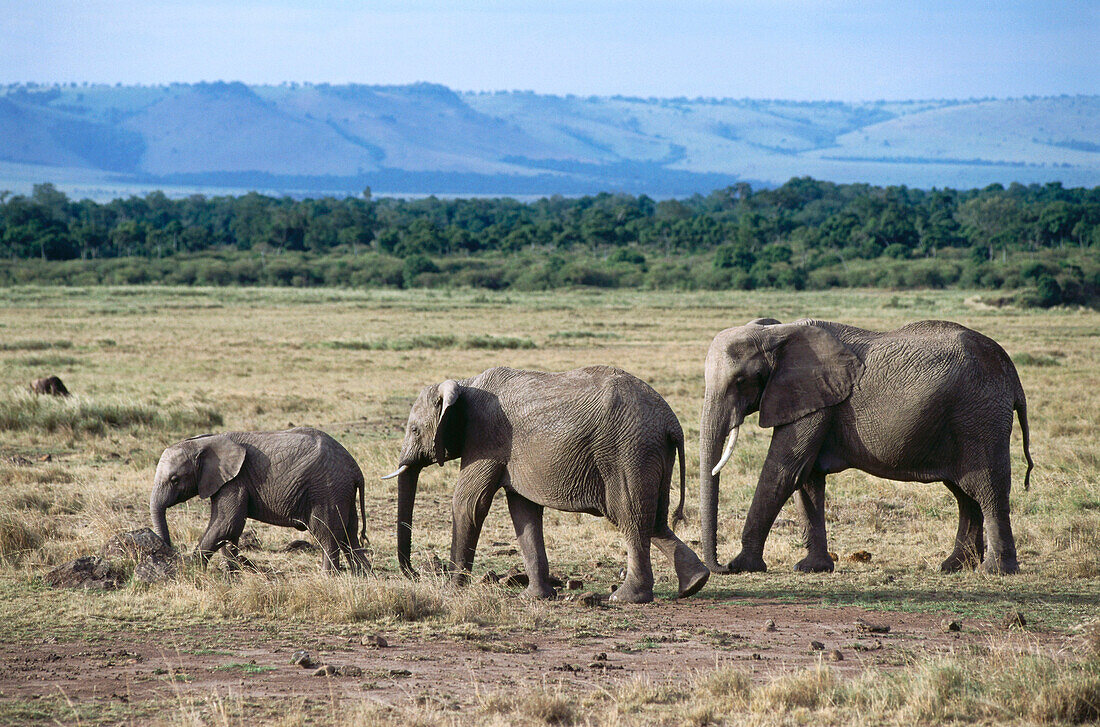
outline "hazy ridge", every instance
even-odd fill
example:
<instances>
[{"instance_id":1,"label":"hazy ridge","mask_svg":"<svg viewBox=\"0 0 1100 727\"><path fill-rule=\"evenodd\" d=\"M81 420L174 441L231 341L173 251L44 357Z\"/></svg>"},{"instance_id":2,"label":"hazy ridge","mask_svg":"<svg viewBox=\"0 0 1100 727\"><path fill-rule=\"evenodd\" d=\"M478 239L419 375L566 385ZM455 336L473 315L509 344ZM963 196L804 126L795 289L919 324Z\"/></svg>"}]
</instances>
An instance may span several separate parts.
<instances>
[{"instance_id":1,"label":"hazy ridge","mask_svg":"<svg viewBox=\"0 0 1100 727\"><path fill-rule=\"evenodd\" d=\"M668 196L703 192L740 181L771 185L802 175L839 182L968 188L992 183L1061 181L1068 186L1100 185L1100 96L850 103L761 100L549 96L525 92L463 93L425 82L406 86L252 85L221 83L158 86L11 86L0 90L0 187L21 191L35 181L50 181L78 190L155 186L176 189L256 189L293 193L358 192L368 184L377 192L407 194L569 194L620 191Z\"/></svg>"}]
</instances>

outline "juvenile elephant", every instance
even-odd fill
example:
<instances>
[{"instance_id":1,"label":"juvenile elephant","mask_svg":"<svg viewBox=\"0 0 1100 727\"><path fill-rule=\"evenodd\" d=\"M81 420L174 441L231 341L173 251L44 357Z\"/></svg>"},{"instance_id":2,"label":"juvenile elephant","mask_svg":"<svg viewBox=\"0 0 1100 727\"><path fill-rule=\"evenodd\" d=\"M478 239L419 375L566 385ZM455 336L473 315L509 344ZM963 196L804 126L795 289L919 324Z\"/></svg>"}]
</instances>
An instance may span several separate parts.
<instances>
[{"instance_id":1,"label":"juvenile elephant","mask_svg":"<svg viewBox=\"0 0 1100 727\"><path fill-rule=\"evenodd\" d=\"M553 598L543 536L543 507L607 517L624 535L628 552L627 575L611 598L626 602L652 601L651 540L671 560L677 573L681 598L695 594L706 582L710 572L692 551L676 537L668 525L670 481L678 451L680 459L680 504L673 519L682 519L684 480L683 432L669 405L648 385L620 369L598 366L554 374L495 367L469 380L450 380L423 389L411 408L398 469L383 479L398 476L398 557L402 570L411 575L410 555L413 506L419 474L423 466L461 458L461 468L453 499L451 576L462 583L470 572L483 522L496 491L503 487L529 578L527 596Z\"/></svg>"},{"instance_id":2,"label":"juvenile elephant","mask_svg":"<svg viewBox=\"0 0 1100 727\"><path fill-rule=\"evenodd\" d=\"M61 379L55 375L49 376L37 379L31 383L29 388L34 394L64 397L70 397L70 393L65 386Z\"/></svg>"},{"instance_id":3,"label":"juvenile elephant","mask_svg":"<svg viewBox=\"0 0 1100 727\"><path fill-rule=\"evenodd\" d=\"M197 496L211 501L210 520L196 550L203 563L224 544L234 551L247 519L309 531L322 546L324 570L338 570L341 551L356 573L370 568L359 541L366 543L363 479L362 471L347 450L326 433L311 428L301 427L284 431L262 432L235 432L201 435L172 445L163 452L157 467L149 504L154 530L168 544L170 540L165 513L167 508ZM359 495L359 516L364 519L357 536L356 491Z\"/></svg>"},{"instance_id":4,"label":"juvenile elephant","mask_svg":"<svg viewBox=\"0 0 1100 727\"><path fill-rule=\"evenodd\" d=\"M785 325L768 318L720 332L710 345L705 364L706 389L701 421L700 468L703 555L711 569L720 572L766 571L762 555L766 538L781 507L795 491L806 529L808 556L795 566L799 571L833 571L827 548L824 515L824 487L826 475L854 467L879 477L902 481L943 482L959 502L959 524L953 552L940 566L946 572L979 565L995 573L1016 573L1018 566L1009 513L1010 445L1013 411L1019 416L1027 465L1024 481L1026 490L1032 466L1025 396L1013 362L997 343L980 333L947 321L920 321L883 334L840 324L806 319ZM719 472L730 456L745 417L759 409L759 426L774 429L770 446L743 529L741 553L724 568L716 563L716 530ZM717 453L728 432L730 440L719 458Z\"/></svg>"}]
</instances>

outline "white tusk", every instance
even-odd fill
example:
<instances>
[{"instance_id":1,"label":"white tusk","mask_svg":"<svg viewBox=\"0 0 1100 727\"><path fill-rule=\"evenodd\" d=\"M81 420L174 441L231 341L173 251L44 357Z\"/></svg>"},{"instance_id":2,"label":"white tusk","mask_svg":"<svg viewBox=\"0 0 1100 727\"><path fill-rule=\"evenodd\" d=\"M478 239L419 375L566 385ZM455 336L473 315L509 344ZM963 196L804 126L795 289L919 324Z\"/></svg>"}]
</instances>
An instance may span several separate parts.
<instances>
[{"instance_id":1,"label":"white tusk","mask_svg":"<svg viewBox=\"0 0 1100 727\"><path fill-rule=\"evenodd\" d=\"M732 430L727 444L719 461L712 470L711 474L716 477L727 462L736 444L739 431L739 426L735 426Z\"/></svg>"},{"instance_id":2,"label":"white tusk","mask_svg":"<svg viewBox=\"0 0 1100 727\"><path fill-rule=\"evenodd\" d=\"M401 474L407 470L408 466L403 464L395 471L387 475L381 477L380 479L385 480L391 479Z\"/></svg>"}]
</instances>

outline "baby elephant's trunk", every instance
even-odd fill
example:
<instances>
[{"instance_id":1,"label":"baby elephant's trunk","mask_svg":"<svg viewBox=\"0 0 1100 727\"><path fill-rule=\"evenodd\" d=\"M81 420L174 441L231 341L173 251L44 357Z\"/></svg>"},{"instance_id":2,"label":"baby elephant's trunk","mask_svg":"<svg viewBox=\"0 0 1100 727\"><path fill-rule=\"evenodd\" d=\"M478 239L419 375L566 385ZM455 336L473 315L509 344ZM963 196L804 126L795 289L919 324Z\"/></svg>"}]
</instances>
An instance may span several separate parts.
<instances>
[{"instance_id":1,"label":"baby elephant's trunk","mask_svg":"<svg viewBox=\"0 0 1100 727\"><path fill-rule=\"evenodd\" d=\"M166 509L174 503L171 491L164 487L158 487L153 490L150 497L150 513L154 532L167 544L171 545L166 516Z\"/></svg>"}]
</instances>

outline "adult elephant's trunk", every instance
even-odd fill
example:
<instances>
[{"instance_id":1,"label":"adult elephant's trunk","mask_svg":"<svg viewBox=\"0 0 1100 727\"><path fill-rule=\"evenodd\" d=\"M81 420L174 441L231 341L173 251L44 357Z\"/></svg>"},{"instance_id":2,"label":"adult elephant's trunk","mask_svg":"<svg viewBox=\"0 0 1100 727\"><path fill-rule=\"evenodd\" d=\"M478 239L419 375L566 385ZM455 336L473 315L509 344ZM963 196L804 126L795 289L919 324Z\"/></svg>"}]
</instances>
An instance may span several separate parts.
<instances>
[{"instance_id":1,"label":"adult elephant's trunk","mask_svg":"<svg viewBox=\"0 0 1100 727\"><path fill-rule=\"evenodd\" d=\"M727 567L718 565L716 544L719 476L716 471L723 442L729 431L731 413L720 398L708 391L705 398L700 428L700 520L702 556L708 568L715 572L725 572Z\"/></svg>"},{"instance_id":2,"label":"adult elephant's trunk","mask_svg":"<svg viewBox=\"0 0 1100 727\"><path fill-rule=\"evenodd\" d=\"M397 545L398 559L401 570L406 576L414 576L415 572L411 564L411 534L412 518L418 479L421 469L409 466L398 473L398 512Z\"/></svg>"},{"instance_id":3,"label":"adult elephant's trunk","mask_svg":"<svg viewBox=\"0 0 1100 727\"><path fill-rule=\"evenodd\" d=\"M153 489L150 496L150 513L154 532L168 545L171 546L170 537L166 517L166 510L175 503L175 495L169 487L161 485Z\"/></svg>"}]
</instances>

